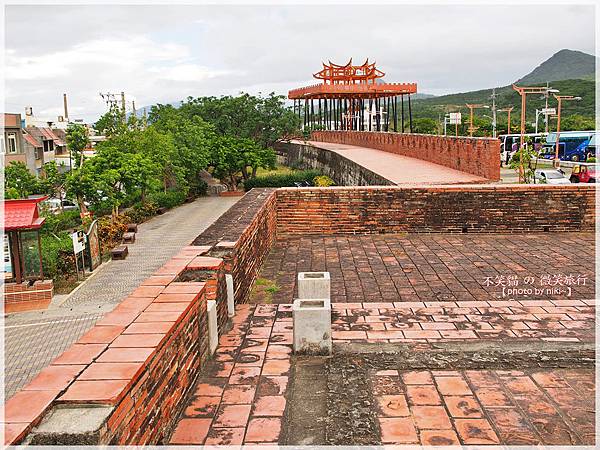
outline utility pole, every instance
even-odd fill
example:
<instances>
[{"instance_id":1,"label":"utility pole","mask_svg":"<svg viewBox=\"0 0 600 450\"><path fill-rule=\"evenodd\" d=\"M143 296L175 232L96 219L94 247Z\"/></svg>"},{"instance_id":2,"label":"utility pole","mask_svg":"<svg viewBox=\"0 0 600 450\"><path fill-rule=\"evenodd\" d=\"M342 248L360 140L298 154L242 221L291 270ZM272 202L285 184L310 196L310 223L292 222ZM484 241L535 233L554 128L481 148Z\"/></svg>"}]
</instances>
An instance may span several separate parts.
<instances>
[{"instance_id":1,"label":"utility pole","mask_svg":"<svg viewBox=\"0 0 600 450\"><path fill-rule=\"evenodd\" d=\"M136 112L135 102L136 101L132 100L132 108L134 117L138 118L137 117Z\"/></svg>"},{"instance_id":2,"label":"utility pole","mask_svg":"<svg viewBox=\"0 0 600 450\"><path fill-rule=\"evenodd\" d=\"M497 124L496 107L496 98L497 96L495 88L493 88L492 95L491 94L492 104L492 122L493 134L493 138L496 138L496 128Z\"/></svg>"},{"instance_id":3,"label":"utility pole","mask_svg":"<svg viewBox=\"0 0 600 450\"><path fill-rule=\"evenodd\" d=\"M555 154L554 165L556 168L560 168L559 147L560 132L561 118L561 113L562 101L567 101L571 100L580 101L581 97L572 96L568 95L558 95L554 94L554 96L557 100L558 104L558 111L557 124L556 137Z\"/></svg>"},{"instance_id":4,"label":"utility pole","mask_svg":"<svg viewBox=\"0 0 600 450\"><path fill-rule=\"evenodd\" d=\"M67 95L65 92L63 95L64 117L64 118L67 123L69 122L68 117L68 112L67 99Z\"/></svg>"}]
</instances>

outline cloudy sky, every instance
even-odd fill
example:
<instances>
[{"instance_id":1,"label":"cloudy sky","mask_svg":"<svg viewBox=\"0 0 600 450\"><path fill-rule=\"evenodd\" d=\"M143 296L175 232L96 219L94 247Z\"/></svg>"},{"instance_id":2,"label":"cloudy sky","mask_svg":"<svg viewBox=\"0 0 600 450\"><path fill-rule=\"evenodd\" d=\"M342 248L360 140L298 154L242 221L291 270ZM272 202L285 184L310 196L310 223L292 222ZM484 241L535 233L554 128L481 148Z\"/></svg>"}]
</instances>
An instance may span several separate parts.
<instances>
[{"instance_id":1,"label":"cloudy sky","mask_svg":"<svg viewBox=\"0 0 600 450\"><path fill-rule=\"evenodd\" d=\"M558 50L565 48L594 53L594 6L542 5L523 6L483 5L439 5L338 6L213 6L109 5L57 6L26 5L6 7L5 101L7 112L23 112L25 106L33 106L36 116L54 117L62 113L62 93L68 93L70 117L93 121L106 109L99 92L126 93L129 109L134 99L137 107L180 100L192 96L268 92L287 93L288 89L314 83L311 74L320 69L321 60L345 63L350 56L359 64L368 56L385 72L387 81L417 82L419 92L438 94L465 91L509 84L530 71Z\"/></svg>"}]
</instances>

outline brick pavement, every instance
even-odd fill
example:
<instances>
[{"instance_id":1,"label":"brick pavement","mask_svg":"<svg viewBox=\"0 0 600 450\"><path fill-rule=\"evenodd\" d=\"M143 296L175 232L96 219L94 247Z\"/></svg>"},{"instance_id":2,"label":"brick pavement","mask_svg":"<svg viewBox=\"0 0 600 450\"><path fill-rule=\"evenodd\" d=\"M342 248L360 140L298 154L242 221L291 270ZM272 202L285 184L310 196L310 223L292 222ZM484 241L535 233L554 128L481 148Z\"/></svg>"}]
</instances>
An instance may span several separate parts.
<instances>
[{"instance_id":1,"label":"brick pavement","mask_svg":"<svg viewBox=\"0 0 600 450\"><path fill-rule=\"evenodd\" d=\"M48 311L11 314L4 319L5 348L5 397L9 398L89 329L108 311L121 301L167 260L192 240L234 204L240 197L205 197L183 205L140 225L135 244L129 245L129 257L122 261L112 261L102 266L96 274L60 305L52 305Z\"/></svg>"},{"instance_id":2,"label":"brick pavement","mask_svg":"<svg viewBox=\"0 0 600 450\"><path fill-rule=\"evenodd\" d=\"M535 444L590 445L594 443L594 370L590 368L562 369L480 370L381 370L372 368L369 383L373 400L369 407L377 418L376 443L391 444L423 444L427 445L478 444L531 445ZM289 386L295 360L291 353L292 329L291 306L287 304L275 305L238 305L232 329L222 335L215 358L202 374L170 440L170 444L219 445L233 445L263 443L289 444L286 438L294 424L287 421L287 407L292 397ZM344 340L361 341L360 336ZM334 345L342 342L334 336ZM455 339L440 337L443 341Z\"/></svg>"},{"instance_id":3,"label":"brick pavement","mask_svg":"<svg viewBox=\"0 0 600 450\"><path fill-rule=\"evenodd\" d=\"M330 271L332 302L450 302L446 305L438 303L434 306L487 307L483 304L469 304L463 302L489 302L495 306L502 306L498 301L514 299L518 301L552 300L593 300L595 296L595 245L593 233L495 234L395 234L320 237L312 236L289 237L278 241L267 258L259 276L271 282L279 289L267 299L275 303L291 303L295 294L295 273L302 271ZM517 287L542 287L540 283L543 275L550 275L549 283L554 283L553 276L581 275L579 284L571 284L571 295L559 294L547 295L546 291L540 295L503 295L501 282L508 287L508 277L516 276L521 284ZM524 285L525 277L534 277L534 285ZM255 294L254 301L263 302L265 298ZM542 306L534 303L527 303L529 307ZM558 284L550 287L567 288ZM565 312L557 310L548 312L558 313Z\"/></svg>"}]
</instances>

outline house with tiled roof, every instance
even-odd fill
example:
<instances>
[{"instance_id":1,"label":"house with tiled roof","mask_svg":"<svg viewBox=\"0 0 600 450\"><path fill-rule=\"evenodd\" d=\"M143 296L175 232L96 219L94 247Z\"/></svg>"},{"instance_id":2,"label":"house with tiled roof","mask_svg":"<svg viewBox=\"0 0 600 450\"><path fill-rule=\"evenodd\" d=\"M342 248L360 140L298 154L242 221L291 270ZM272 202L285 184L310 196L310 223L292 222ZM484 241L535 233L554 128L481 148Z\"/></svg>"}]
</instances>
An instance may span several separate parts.
<instances>
[{"instance_id":1,"label":"house with tiled roof","mask_svg":"<svg viewBox=\"0 0 600 450\"><path fill-rule=\"evenodd\" d=\"M52 161L56 161L57 156L63 157L68 154L65 138L58 135L56 130L46 127L27 126L24 130L25 136L25 145L30 147L33 151L35 155L35 170L39 176L44 164Z\"/></svg>"}]
</instances>

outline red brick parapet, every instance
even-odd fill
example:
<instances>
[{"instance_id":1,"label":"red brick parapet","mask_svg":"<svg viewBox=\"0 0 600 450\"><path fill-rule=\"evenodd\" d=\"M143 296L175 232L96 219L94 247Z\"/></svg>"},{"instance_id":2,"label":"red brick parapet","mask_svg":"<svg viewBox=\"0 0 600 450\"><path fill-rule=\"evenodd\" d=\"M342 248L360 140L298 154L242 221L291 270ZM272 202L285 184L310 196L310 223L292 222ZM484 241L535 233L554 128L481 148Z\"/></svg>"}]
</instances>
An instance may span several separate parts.
<instances>
[{"instance_id":1,"label":"red brick parapet","mask_svg":"<svg viewBox=\"0 0 600 450\"><path fill-rule=\"evenodd\" d=\"M492 185L479 185L402 186L386 187L280 188L277 192L277 235L304 234L344 234L367 233L430 232L520 232L593 231L595 224L595 185Z\"/></svg>"},{"instance_id":2,"label":"red brick parapet","mask_svg":"<svg viewBox=\"0 0 600 450\"><path fill-rule=\"evenodd\" d=\"M17 283L4 283L4 313L10 313L35 310L42 310L47 309L51 302L53 295L53 280L38 280L30 285L29 282Z\"/></svg>"},{"instance_id":3,"label":"red brick parapet","mask_svg":"<svg viewBox=\"0 0 600 450\"><path fill-rule=\"evenodd\" d=\"M350 145L376 149L400 155L423 160L482 177L492 181L500 180L500 143L499 139L441 136L431 135L382 132L348 131L314 131L311 136L311 140L317 141Z\"/></svg>"}]
</instances>

